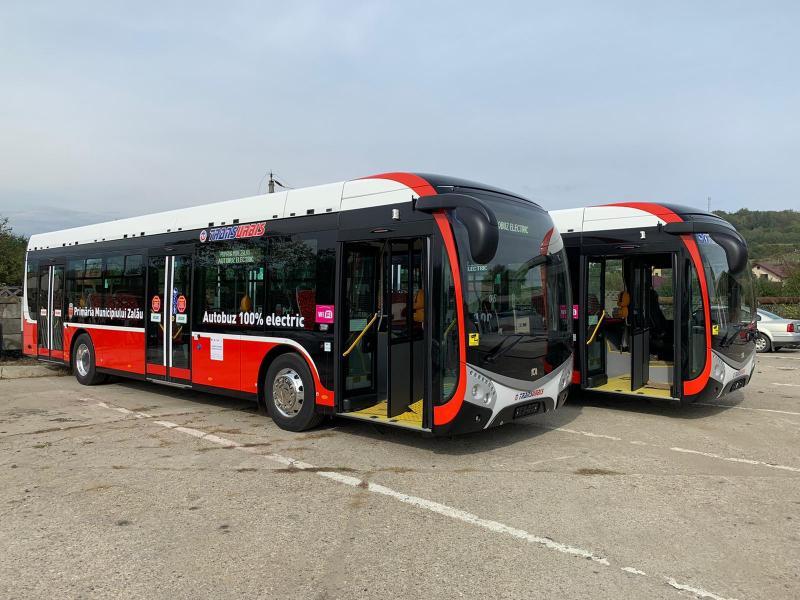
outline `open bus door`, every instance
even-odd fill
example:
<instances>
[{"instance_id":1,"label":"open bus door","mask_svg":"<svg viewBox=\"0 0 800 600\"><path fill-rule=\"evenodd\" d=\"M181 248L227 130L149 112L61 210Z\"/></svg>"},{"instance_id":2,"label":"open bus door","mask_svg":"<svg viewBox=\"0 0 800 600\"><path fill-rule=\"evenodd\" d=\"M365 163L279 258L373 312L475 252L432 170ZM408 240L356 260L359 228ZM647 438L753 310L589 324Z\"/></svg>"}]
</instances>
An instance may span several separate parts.
<instances>
[{"instance_id":1,"label":"open bus door","mask_svg":"<svg viewBox=\"0 0 800 600\"><path fill-rule=\"evenodd\" d=\"M580 322L581 381L583 388L615 393L632 394L670 399L677 389L676 356L680 347L680 314L675 318L674 306L677 281L675 277L676 254L663 252L620 257L608 256L583 256L582 271L583 278Z\"/></svg>"},{"instance_id":2,"label":"open bus door","mask_svg":"<svg viewBox=\"0 0 800 600\"><path fill-rule=\"evenodd\" d=\"M649 346L650 336L650 322L648 313L649 307L651 288L649 264L634 258L629 261L629 278L631 282L630 323L631 373L631 391L635 391L645 386L649 381L650 350Z\"/></svg>"},{"instance_id":3,"label":"open bus door","mask_svg":"<svg viewBox=\"0 0 800 600\"><path fill-rule=\"evenodd\" d=\"M608 382L607 369L607 357L606 338L603 322L607 316L604 309L606 289L606 259L602 257L584 257L584 273L586 285L582 286L583 296L580 301L582 307L580 320L584 335L580 350L586 359L580 362L584 367L585 371L582 375L583 387L590 388L603 385Z\"/></svg>"},{"instance_id":4,"label":"open bus door","mask_svg":"<svg viewBox=\"0 0 800 600\"><path fill-rule=\"evenodd\" d=\"M342 411L353 416L415 427L430 427L424 410L425 380L429 375L425 357L429 327L425 327L427 298L427 237L408 238L344 243L342 255L343 282L341 299L342 313L340 336L341 357Z\"/></svg>"}]
</instances>

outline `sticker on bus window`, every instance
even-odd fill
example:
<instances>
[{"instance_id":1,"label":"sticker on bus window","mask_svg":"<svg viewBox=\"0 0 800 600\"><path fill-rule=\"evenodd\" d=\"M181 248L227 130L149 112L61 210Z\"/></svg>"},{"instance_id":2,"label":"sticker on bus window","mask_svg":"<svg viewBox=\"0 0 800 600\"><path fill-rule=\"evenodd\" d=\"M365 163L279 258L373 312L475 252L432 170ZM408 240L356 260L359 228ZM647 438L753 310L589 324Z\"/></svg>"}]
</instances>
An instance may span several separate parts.
<instances>
[{"instance_id":1,"label":"sticker on bus window","mask_svg":"<svg viewBox=\"0 0 800 600\"><path fill-rule=\"evenodd\" d=\"M469 346L479 346L480 342L480 337L479 333L469 333Z\"/></svg>"},{"instance_id":2,"label":"sticker on bus window","mask_svg":"<svg viewBox=\"0 0 800 600\"><path fill-rule=\"evenodd\" d=\"M152 312L156 313L160 312L161 308L161 301L160 296L156 295L152 297L151 302L151 308Z\"/></svg>"},{"instance_id":3,"label":"sticker on bus window","mask_svg":"<svg viewBox=\"0 0 800 600\"><path fill-rule=\"evenodd\" d=\"M188 320L188 318L186 314L179 314L175 316L176 320L176 323L181 324L186 324Z\"/></svg>"},{"instance_id":4,"label":"sticker on bus window","mask_svg":"<svg viewBox=\"0 0 800 600\"><path fill-rule=\"evenodd\" d=\"M573 304L572 311L572 316L573 320L577 320L579 317L579 305L577 304Z\"/></svg>"},{"instance_id":5,"label":"sticker on bus window","mask_svg":"<svg viewBox=\"0 0 800 600\"><path fill-rule=\"evenodd\" d=\"M712 326L712 335L717 336L719 333L719 325L716 324Z\"/></svg>"},{"instance_id":6,"label":"sticker on bus window","mask_svg":"<svg viewBox=\"0 0 800 600\"><path fill-rule=\"evenodd\" d=\"M157 313L153 312L155 313L151 313L151 322L161 323L161 313Z\"/></svg>"},{"instance_id":7,"label":"sticker on bus window","mask_svg":"<svg viewBox=\"0 0 800 600\"><path fill-rule=\"evenodd\" d=\"M530 334L530 317L519 317L515 319L515 334Z\"/></svg>"},{"instance_id":8,"label":"sticker on bus window","mask_svg":"<svg viewBox=\"0 0 800 600\"><path fill-rule=\"evenodd\" d=\"M334 305L321 305L317 304L316 307L316 322L321 323L330 324L334 322Z\"/></svg>"}]
</instances>

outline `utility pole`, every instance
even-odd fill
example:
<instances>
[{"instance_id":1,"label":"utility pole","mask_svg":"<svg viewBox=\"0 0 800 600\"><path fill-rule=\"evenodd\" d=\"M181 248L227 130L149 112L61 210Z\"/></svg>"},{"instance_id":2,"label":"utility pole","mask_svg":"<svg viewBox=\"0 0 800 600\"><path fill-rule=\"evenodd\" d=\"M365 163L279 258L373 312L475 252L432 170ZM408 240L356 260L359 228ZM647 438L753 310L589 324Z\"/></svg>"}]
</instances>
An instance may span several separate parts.
<instances>
[{"instance_id":1,"label":"utility pole","mask_svg":"<svg viewBox=\"0 0 800 600\"><path fill-rule=\"evenodd\" d=\"M708 196L707 199L707 211L710 212L711 212L711 196Z\"/></svg>"},{"instance_id":2,"label":"utility pole","mask_svg":"<svg viewBox=\"0 0 800 600\"><path fill-rule=\"evenodd\" d=\"M268 193L272 194L275 190L275 181L273 175L273 174L270 170L269 176L268 189Z\"/></svg>"}]
</instances>

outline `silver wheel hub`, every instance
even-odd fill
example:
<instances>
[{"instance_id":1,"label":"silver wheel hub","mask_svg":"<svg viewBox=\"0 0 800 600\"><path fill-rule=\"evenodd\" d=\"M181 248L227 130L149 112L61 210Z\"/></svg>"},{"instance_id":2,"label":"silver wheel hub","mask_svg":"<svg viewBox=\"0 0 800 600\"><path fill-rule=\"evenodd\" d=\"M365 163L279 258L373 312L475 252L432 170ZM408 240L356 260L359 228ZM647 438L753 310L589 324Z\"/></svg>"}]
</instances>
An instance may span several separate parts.
<instances>
[{"instance_id":1,"label":"silver wheel hub","mask_svg":"<svg viewBox=\"0 0 800 600\"><path fill-rule=\"evenodd\" d=\"M78 372L82 377L86 377L89 372L91 364L91 355L87 344L82 343L77 347L75 365Z\"/></svg>"},{"instance_id":2,"label":"silver wheel hub","mask_svg":"<svg viewBox=\"0 0 800 600\"><path fill-rule=\"evenodd\" d=\"M767 345L766 339L762 336L758 336L756 340L756 348L758 351L762 351L766 349Z\"/></svg>"},{"instance_id":3,"label":"silver wheel hub","mask_svg":"<svg viewBox=\"0 0 800 600\"><path fill-rule=\"evenodd\" d=\"M297 372L289 368L284 368L279 371L274 378L272 392L274 406L283 416L291 418L300 412L304 399L304 387L302 379Z\"/></svg>"}]
</instances>

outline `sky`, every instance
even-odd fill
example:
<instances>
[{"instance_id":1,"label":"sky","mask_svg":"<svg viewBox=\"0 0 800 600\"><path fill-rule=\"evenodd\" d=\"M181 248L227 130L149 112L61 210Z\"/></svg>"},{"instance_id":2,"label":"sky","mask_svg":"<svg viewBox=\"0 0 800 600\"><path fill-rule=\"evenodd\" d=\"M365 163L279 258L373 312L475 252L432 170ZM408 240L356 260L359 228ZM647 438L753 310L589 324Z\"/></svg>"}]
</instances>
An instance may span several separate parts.
<instances>
[{"instance_id":1,"label":"sky","mask_svg":"<svg viewBox=\"0 0 800 600\"><path fill-rule=\"evenodd\" d=\"M377 2L51 2L5 0L0 6L0 215L8 216L15 232L29 234L265 192L264 174L272 169L287 186L303 187L396 170L439 173L480 181L520 193L551 209L623 201L663 201L696 206L722 210L800 208L800 2L691 1L687 2Z\"/></svg>"}]
</instances>

